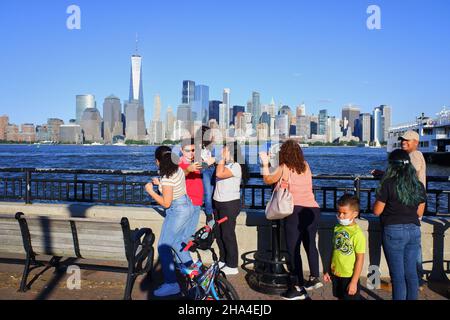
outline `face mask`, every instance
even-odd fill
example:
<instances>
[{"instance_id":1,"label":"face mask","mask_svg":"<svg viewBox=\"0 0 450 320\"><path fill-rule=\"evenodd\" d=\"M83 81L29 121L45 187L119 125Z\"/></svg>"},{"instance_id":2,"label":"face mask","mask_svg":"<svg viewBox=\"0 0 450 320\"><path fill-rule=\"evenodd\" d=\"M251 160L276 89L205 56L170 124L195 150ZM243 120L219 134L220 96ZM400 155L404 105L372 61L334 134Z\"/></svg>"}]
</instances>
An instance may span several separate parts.
<instances>
[{"instance_id":1,"label":"face mask","mask_svg":"<svg viewBox=\"0 0 450 320\"><path fill-rule=\"evenodd\" d=\"M339 223L340 224L344 226L346 226L350 225L353 221L353 219L341 219L337 218L337 219Z\"/></svg>"}]
</instances>

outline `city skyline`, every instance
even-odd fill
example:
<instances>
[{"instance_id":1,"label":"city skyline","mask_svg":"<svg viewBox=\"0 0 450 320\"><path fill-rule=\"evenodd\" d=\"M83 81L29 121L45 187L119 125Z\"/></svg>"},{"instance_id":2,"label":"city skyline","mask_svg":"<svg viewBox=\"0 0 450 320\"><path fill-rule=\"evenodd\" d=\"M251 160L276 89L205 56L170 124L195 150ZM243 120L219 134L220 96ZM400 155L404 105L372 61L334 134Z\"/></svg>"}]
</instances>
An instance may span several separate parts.
<instances>
[{"instance_id":1,"label":"city skyline","mask_svg":"<svg viewBox=\"0 0 450 320\"><path fill-rule=\"evenodd\" d=\"M160 94L163 114L169 105L176 107L179 103L179 83L188 78L209 86L210 100L220 99L223 88L232 88L232 105L246 105L253 91L259 92L261 103L267 103L273 96L278 103L294 107L305 101L310 113L318 114L319 110L326 109L332 114L339 114L343 106L352 103L368 111L381 104L390 104L394 109L392 124L411 121L424 110L432 110L436 113L450 101L448 90L450 63L446 58L450 45L442 41L450 29L450 22L442 17L450 5L445 1L417 1L412 6L406 1L377 1L382 11L383 26L382 30L368 30L365 25L368 2L335 4L331 1L322 1L318 4L309 4L303 1L275 3L258 2L258 6L230 1L217 18L229 15L235 23L222 27L212 23L208 12L215 12L219 4L210 3L198 12L184 4L131 1L132 5L122 3L105 6L84 1L78 1L82 14L81 30L68 30L65 26L67 5L43 1L38 4L19 2L0 4L0 20L3 24L0 33L5 43L0 66L5 75L0 81L1 94L4 98L0 107L0 114L8 114L12 123L44 123L48 117L58 117L67 121L73 118L73 96L80 94L92 94L99 98L97 102L113 93L124 101L128 94L130 67L126 62L134 51L135 34L139 33L139 54L143 56L143 94L149 97ZM184 19L179 18L188 13L205 19L192 19L191 25L202 38L201 46L195 46L186 39L174 41ZM206 54L203 49L228 34L230 45ZM241 21L253 8L258 15L253 26L246 25ZM126 25L109 24L116 18L130 17L136 14ZM153 116L147 107L146 122ZM20 64L6 63L20 59ZM34 26L34 28L24 28L24 24ZM142 8L138 13L134 7ZM274 22L266 25L263 21Z\"/></svg>"}]
</instances>

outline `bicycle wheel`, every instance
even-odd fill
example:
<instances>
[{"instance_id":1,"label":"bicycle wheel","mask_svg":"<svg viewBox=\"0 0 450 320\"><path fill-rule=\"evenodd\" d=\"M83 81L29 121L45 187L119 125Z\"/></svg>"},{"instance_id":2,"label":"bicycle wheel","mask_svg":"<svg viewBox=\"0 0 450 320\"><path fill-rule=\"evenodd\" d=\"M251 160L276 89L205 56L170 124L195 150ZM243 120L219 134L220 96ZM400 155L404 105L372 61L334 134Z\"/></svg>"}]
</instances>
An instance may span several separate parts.
<instances>
[{"instance_id":1,"label":"bicycle wheel","mask_svg":"<svg viewBox=\"0 0 450 320\"><path fill-rule=\"evenodd\" d=\"M224 277L222 275L218 275L216 279L215 278L214 286L217 294L220 300L240 300L239 296L232 284Z\"/></svg>"}]
</instances>

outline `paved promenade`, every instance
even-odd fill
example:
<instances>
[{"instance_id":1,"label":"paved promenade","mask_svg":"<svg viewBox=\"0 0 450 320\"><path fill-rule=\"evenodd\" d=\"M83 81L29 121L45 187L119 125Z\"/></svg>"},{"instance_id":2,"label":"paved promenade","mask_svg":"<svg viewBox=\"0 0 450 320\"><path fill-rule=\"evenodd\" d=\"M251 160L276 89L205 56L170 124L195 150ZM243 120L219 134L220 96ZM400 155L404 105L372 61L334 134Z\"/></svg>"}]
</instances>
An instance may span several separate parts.
<instances>
[{"instance_id":1,"label":"paved promenade","mask_svg":"<svg viewBox=\"0 0 450 320\"><path fill-rule=\"evenodd\" d=\"M107 271L81 270L81 290L69 290L66 285L69 275L64 272L55 274L52 269L47 270L33 282L31 290L24 293L17 292L22 274L23 266L17 263L21 262L15 256L1 257L0 259L0 299L27 300L41 299L58 300L113 300L122 299L124 290L126 275ZM280 300L280 296L263 294L250 289L245 279L246 272L240 269L240 274L227 277L235 287L242 300ZM138 277L133 292L133 299L140 300L157 299L150 293L162 282L161 275L158 269L154 273L154 280L149 282L148 278ZM420 292L420 299L427 300L447 300L450 288L450 284L427 282ZM371 291L365 288L362 293L363 298L370 300L391 300L391 292L387 279L383 279L380 289ZM325 284L323 288L313 291L309 297L313 300L334 300L331 291L331 284ZM30 279L45 268L38 268L31 273ZM180 299L180 296L175 296L170 299ZM363 288L366 280L362 278Z\"/></svg>"}]
</instances>

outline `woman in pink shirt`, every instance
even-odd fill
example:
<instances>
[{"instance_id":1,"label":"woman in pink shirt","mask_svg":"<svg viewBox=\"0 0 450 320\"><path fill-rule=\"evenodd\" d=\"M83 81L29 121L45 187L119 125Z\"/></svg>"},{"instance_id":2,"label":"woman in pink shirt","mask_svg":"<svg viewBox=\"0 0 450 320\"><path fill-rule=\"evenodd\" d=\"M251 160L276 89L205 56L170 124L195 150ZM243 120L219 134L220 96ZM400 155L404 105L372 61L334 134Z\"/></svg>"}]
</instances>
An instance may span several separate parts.
<instances>
[{"instance_id":1,"label":"woman in pink shirt","mask_svg":"<svg viewBox=\"0 0 450 320\"><path fill-rule=\"evenodd\" d=\"M280 147L279 158L279 167L275 169L272 173L269 170L269 159L267 153L259 153L263 167L263 175L265 183L271 185L276 183L282 179L281 188L288 188L293 196L294 208L293 214L285 218L285 232L287 249L289 254L290 265L290 269L293 274L296 281L287 292L282 295L283 298L290 300L299 300L304 299L308 296L305 290L310 290L319 288L323 286L319 278L319 256L315 240L316 238L320 216L320 209L315 199L312 187L312 174L309 165L305 160L301 148L298 143L293 140L288 140ZM307 254L310 271L310 276L308 281L304 281L300 249L302 242Z\"/></svg>"}]
</instances>

